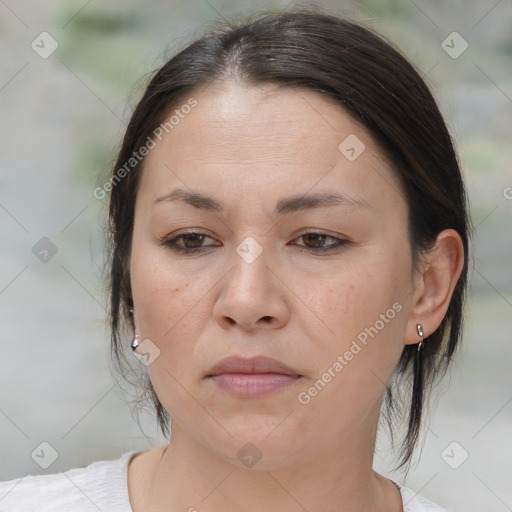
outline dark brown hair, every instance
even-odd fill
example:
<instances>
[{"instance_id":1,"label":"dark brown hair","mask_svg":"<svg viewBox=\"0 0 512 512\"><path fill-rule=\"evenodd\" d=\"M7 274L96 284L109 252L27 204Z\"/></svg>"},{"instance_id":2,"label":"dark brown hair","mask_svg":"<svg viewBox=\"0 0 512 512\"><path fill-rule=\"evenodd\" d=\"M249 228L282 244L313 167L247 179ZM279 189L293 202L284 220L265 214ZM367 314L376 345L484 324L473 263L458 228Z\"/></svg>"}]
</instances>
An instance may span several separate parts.
<instances>
[{"instance_id":1,"label":"dark brown hair","mask_svg":"<svg viewBox=\"0 0 512 512\"><path fill-rule=\"evenodd\" d=\"M312 9L267 12L259 16L217 26L174 56L153 75L129 122L113 173L126 164L179 103L206 84L234 79L255 86L263 84L310 89L332 97L365 128L380 146L402 184L402 192L408 207L410 248L415 269L422 253L431 249L439 232L450 227L457 231L464 245L464 266L451 298L447 313L438 329L428 335L419 357L416 344L405 346L397 368L387 388L383 405L391 432L405 413L406 434L400 445L400 465L409 464L419 436L423 412L429 392L437 378L444 374L461 339L468 266L468 239L470 227L466 194L453 143L438 107L423 79L406 58L381 36L355 22ZM113 359L124 374L127 361L125 350L133 327L130 279L128 265L134 220L134 206L144 159L112 184L109 209L109 277L111 345ZM168 437L170 416L160 403L148 378L144 373L144 388L154 404L162 433Z\"/></svg>"}]
</instances>

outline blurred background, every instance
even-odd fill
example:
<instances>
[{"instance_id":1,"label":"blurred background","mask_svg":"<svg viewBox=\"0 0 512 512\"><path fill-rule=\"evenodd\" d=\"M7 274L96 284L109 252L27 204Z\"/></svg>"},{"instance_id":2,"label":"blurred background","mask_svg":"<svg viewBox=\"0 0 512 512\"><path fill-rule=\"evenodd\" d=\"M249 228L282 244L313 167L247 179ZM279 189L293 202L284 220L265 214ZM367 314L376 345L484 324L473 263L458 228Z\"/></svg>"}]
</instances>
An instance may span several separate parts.
<instances>
[{"instance_id":1,"label":"blurred background","mask_svg":"<svg viewBox=\"0 0 512 512\"><path fill-rule=\"evenodd\" d=\"M132 109L150 73L215 21L270 9L313 5L305 2L211 0L171 1L94 0L30 2L26 0L0 0L0 249L0 322L2 350L0 360L0 481L31 474L53 473L104 459L114 459L129 450L143 450L163 443L150 408L133 415L127 402L130 390L112 378L109 360L109 334L105 319L106 297L103 292L104 240L106 201L94 198L93 190L110 169ZM389 441L384 429L380 434L375 461L376 469L454 511L487 512L512 510L512 431L512 387L511 383L512 325L512 6L510 0L453 1L421 0L339 1L316 2L330 12L363 21L393 42L419 67L438 100L458 149L470 197L475 234L464 345L425 428L424 445L408 475L390 472ZM48 458L42 467L34 455L43 450Z\"/></svg>"}]
</instances>

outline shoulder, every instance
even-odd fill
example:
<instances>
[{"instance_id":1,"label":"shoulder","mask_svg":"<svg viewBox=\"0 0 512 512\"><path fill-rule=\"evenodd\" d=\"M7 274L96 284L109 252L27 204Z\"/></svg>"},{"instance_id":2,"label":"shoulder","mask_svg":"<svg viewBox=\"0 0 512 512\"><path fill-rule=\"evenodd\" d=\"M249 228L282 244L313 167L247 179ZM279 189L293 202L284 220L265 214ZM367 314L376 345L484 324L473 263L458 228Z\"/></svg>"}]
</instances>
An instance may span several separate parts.
<instances>
[{"instance_id":1,"label":"shoulder","mask_svg":"<svg viewBox=\"0 0 512 512\"><path fill-rule=\"evenodd\" d=\"M423 497L415 493L415 492L408 488L397 484L400 490L402 496L403 506L403 512L451 512L450 510L446 509Z\"/></svg>"},{"instance_id":2,"label":"shoulder","mask_svg":"<svg viewBox=\"0 0 512 512\"><path fill-rule=\"evenodd\" d=\"M69 511L80 512L104 510L109 510L123 512L131 512L127 491L126 472L128 461L136 452L132 451L124 454L116 460L105 460L94 462L85 467L71 469L64 472L42 475L34 475L28 474L20 478L0 482L0 511L5 512L31 512L36 509L40 512Z\"/></svg>"}]
</instances>

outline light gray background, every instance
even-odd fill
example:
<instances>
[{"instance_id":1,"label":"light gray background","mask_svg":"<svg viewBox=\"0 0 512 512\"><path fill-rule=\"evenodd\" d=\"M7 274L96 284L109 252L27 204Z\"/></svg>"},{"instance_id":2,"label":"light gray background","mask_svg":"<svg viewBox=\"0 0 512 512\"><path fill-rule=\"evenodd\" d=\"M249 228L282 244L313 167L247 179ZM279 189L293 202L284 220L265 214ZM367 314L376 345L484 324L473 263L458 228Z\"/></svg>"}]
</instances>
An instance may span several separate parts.
<instances>
[{"instance_id":1,"label":"light gray background","mask_svg":"<svg viewBox=\"0 0 512 512\"><path fill-rule=\"evenodd\" d=\"M0 145L0 326L2 351L0 357L0 479L62 471L98 460L118 458L123 451L144 449L163 443L151 413L142 415L138 426L109 370L109 337L104 318L105 297L102 293L103 233L106 203L96 200L92 195L99 173L110 168L132 105L140 95L143 75L162 65L166 48L168 57L200 33L203 25L214 19L292 4L278 1L259 2L210 0L133 2L129 1L37 2L0 0ZM426 76L440 104L458 148L470 196L476 233L464 347L428 424L423 452L407 477L388 472L387 437L383 431L376 459L376 468L435 501L458 512L497 512L512 510L512 488L510 484L512 391L510 379L512 312L511 230L512 218L512 147L512 7L510 1L449 2L396 0L360 2L318 2L327 9L365 21L395 42ZM45 440L58 452L58 457L46 471L36 464L30 454ZM49 32L59 45L51 56L43 60L30 46L43 30ZM455 60L444 51L441 43L455 30L468 42L468 49ZM57 253L45 263L36 258L31 248L44 236L57 247ZM441 454L454 440L458 443L450 458L459 459L464 449L470 457L456 469L451 469Z\"/></svg>"}]
</instances>

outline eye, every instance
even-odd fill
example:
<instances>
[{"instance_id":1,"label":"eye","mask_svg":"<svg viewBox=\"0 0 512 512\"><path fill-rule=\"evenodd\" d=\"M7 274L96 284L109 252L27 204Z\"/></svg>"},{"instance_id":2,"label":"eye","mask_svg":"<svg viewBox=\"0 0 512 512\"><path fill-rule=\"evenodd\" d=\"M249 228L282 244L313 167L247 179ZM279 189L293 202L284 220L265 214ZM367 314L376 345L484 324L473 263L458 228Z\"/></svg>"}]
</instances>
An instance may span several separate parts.
<instances>
[{"instance_id":1,"label":"eye","mask_svg":"<svg viewBox=\"0 0 512 512\"><path fill-rule=\"evenodd\" d=\"M159 240L160 244L165 246L177 253L189 254L202 252L208 247L215 246L219 246L219 244L202 245L205 239L209 238L213 240L213 238L204 233L196 232L185 232L173 237L169 237ZM328 234L319 232L306 232L294 240L304 239L305 244L291 244L294 245L301 245L311 252L317 253L331 251L335 250L350 243L350 240L338 238ZM332 241L326 245L326 241Z\"/></svg>"},{"instance_id":2,"label":"eye","mask_svg":"<svg viewBox=\"0 0 512 512\"><path fill-rule=\"evenodd\" d=\"M325 233L317 232L305 232L295 240L303 239L307 243L297 245L304 245L308 249L314 252L324 252L334 250L351 242L347 239L343 239L332 236ZM326 246L325 242L329 240L334 241Z\"/></svg>"},{"instance_id":3,"label":"eye","mask_svg":"<svg viewBox=\"0 0 512 512\"><path fill-rule=\"evenodd\" d=\"M201 251L206 247L201 245L206 238L212 238L205 234L197 232L186 232L171 238L165 238L159 241L161 244L166 246L178 253L192 253ZM181 240L182 244L177 243Z\"/></svg>"}]
</instances>

